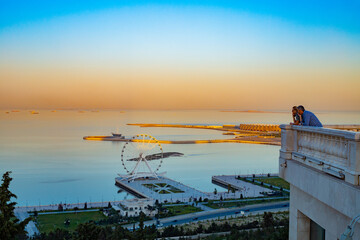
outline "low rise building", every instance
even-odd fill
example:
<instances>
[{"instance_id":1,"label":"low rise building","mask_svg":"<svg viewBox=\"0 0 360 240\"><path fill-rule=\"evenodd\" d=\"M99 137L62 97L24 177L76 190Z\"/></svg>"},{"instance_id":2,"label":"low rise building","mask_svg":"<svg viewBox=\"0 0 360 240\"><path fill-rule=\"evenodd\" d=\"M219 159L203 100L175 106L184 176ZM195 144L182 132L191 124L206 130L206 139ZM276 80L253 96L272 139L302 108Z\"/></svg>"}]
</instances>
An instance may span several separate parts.
<instances>
[{"instance_id":1,"label":"low rise building","mask_svg":"<svg viewBox=\"0 0 360 240\"><path fill-rule=\"evenodd\" d=\"M141 199L137 198L133 198L135 199L124 200L120 202L117 206L113 206L113 208L117 211L118 211L121 216L134 217L139 216L141 211L142 212L147 216L153 217L156 213L157 215L157 210L155 207L155 201L152 199L145 198Z\"/></svg>"},{"instance_id":2,"label":"low rise building","mask_svg":"<svg viewBox=\"0 0 360 240\"><path fill-rule=\"evenodd\" d=\"M360 214L360 132L354 132L323 128L283 125L281 125L281 147L279 161L279 175L284 179L290 183L290 219L289 240L315 240L360 239L360 223L354 223L350 230L348 227L353 218ZM353 238L350 238L349 231L353 231ZM348 232L348 238L344 237L344 232Z\"/></svg>"}]
</instances>

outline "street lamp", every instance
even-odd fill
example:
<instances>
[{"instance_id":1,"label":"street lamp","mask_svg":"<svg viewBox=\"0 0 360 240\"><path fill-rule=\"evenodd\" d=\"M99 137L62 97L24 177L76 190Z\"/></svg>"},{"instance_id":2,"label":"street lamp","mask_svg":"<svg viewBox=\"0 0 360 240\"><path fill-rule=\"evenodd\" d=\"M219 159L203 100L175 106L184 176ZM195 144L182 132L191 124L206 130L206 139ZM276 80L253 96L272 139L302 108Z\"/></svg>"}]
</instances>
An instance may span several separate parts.
<instances>
[{"instance_id":1,"label":"street lamp","mask_svg":"<svg viewBox=\"0 0 360 240\"><path fill-rule=\"evenodd\" d=\"M356 222L360 220L360 214L355 217L354 217L350 223L347 227L343 234L341 235L340 240L350 240L354 239L352 237L354 233L354 229Z\"/></svg>"}]
</instances>

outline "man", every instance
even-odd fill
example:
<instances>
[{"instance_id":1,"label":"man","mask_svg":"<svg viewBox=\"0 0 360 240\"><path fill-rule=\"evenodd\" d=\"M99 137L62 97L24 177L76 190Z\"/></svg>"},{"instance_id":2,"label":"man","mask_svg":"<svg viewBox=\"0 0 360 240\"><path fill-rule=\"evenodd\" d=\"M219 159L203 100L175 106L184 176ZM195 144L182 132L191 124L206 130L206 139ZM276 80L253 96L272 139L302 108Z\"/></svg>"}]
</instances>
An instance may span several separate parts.
<instances>
[{"instance_id":1,"label":"man","mask_svg":"<svg viewBox=\"0 0 360 240\"><path fill-rule=\"evenodd\" d=\"M302 122L300 122L300 125L305 126L322 127L324 127L323 126L316 116L312 112L308 111L306 111L304 107L301 105L299 106L298 107L298 112L301 116Z\"/></svg>"}]
</instances>

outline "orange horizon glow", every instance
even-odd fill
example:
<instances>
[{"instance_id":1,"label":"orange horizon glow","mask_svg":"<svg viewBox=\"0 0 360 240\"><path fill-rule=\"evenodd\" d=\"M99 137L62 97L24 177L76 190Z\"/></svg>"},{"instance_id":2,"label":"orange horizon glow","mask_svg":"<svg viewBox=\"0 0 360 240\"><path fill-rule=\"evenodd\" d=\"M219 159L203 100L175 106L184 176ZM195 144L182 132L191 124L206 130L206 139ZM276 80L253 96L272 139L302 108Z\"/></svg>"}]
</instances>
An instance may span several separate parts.
<instances>
[{"instance_id":1,"label":"orange horizon glow","mask_svg":"<svg viewBox=\"0 0 360 240\"><path fill-rule=\"evenodd\" d=\"M123 9L52 18L48 21L16 26L0 31L0 109L93 109L190 110L205 109L228 110L288 110L294 105L301 104L311 109L345 111L360 111L360 57L359 36L339 31L300 26L277 19L220 9L181 9L161 7L147 9L133 7Z\"/></svg>"}]
</instances>

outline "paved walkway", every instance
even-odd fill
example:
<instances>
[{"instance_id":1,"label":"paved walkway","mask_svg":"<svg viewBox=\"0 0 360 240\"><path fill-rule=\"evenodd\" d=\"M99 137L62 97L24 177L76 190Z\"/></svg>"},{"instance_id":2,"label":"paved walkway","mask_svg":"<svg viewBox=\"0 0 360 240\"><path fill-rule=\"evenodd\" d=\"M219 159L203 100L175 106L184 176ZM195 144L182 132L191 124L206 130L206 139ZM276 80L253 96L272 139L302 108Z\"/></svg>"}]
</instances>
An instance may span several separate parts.
<instances>
[{"instance_id":1,"label":"paved walkway","mask_svg":"<svg viewBox=\"0 0 360 240\"><path fill-rule=\"evenodd\" d=\"M215 184L219 185L219 184L224 186L225 188L229 185L233 188L237 190L237 192L247 198L252 197L257 197L264 196L263 192L267 192L269 193L273 190L260 186L247 182L237 179L237 175L222 175L218 176L213 176L211 181Z\"/></svg>"},{"instance_id":2,"label":"paved walkway","mask_svg":"<svg viewBox=\"0 0 360 240\"><path fill-rule=\"evenodd\" d=\"M88 209L86 210L69 211L63 211L47 212L38 212L38 215L42 215L57 214L75 213L86 212L92 212L99 211L99 209Z\"/></svg>"},{"instance_id":3,"label":"paved walkway","mask_svg":"<svg viewBox=\"0 0 360 240\"><path fill-rule=\"evenodd\" d=\"M243 199L231 200L215 201L212 202L215 203L224 203L239 202L256 201L267 200L284 199L290 198L286 196L282 196L284 197L274 197L258 198Z\"/></svg>"},{"instance_id":4,"label":"paved walkway","mask_svg":"<svg viewBox=\"0 0 360 240\"><path fill-rule=\"evenodd\" d=\"M192 222L195 222L212 219L220 219L224 218L228 216L238 217L243 210L245 216L251 214L257 214L270 211L272 212L283 211L288 210L289 206L289 201L283 201L285 202L270 203L253 205L245 207L238 208L224 209L218 209L209 211L205 211L187 214L181 215L165 218L159 219L163 227L171 225L175 225L184 224ZM136 229L138 227L138 223L134 224L129 224L122 226L132 231L134 225ZM146 226L150 226L154 224L157 224L156 220L145 221L144 224Z\"/></svg>"},{"instance_id":5,"label":"paved walkway","mask_svg":"<svg viewBox=\"0 0 360 240\"><path fill-rule=\"evenodd\" d=\"M36 234L39 234L39 231L36 226L34 222L32 221L30 221L25 228L25 229L27 232L29 237L30 237ZM21 222L30 216L27 212L19 211L15 211L15 215Z\"/></svg>"},{"instance_id":6,"label":"paved walkway","mask_svg":"<svg viewBox=\"0 0 360 240\"><path fill-rule=\"evenodd\" d=\"M199 199L201 197L202 199L210 197L208 193L205 193L192 187L186 185L172 179L161 176L160 175L159 179L152 179L142 180L138 179L133 181L129 181L125 178L120 177L116 178L116 182L137 193L148 198L156 199L160 202L174 202L178 201L185 202L195 198ZM172 191L168 191L171 189L170 185L174 187L182 192ZM157 187L153 190L146 186L146 184L153 185ZM164 194L158 193L162 190L164 190L171 193ZM165 184L165 187L160 187L159 183L160 184Z\"/></svg>"},{"instance_id":7,"label":"paved walkway","mask_svg":"<svg viewBox=\"0 0 360 240\"><path fill-rule=\"evenodd\" d=\"M33 211L35 210L39 212L42 211L50 211L48 210L54 211L58 210L58 208L59 204L50 204L52 205L48 205L28 206L19 206L15 208L15 211L21 211L28 212ZM120 201L107 201L105 202L87 202L87 208L95 208L108 207L108 203L110 202L111 205L117 205L122 202ZM86 203L68 203L66 204L62 204L64 210L68 209L72 209L76 207L80 208L78 209L83 209L85 204Z\"/></svg>"}]
</instances>

